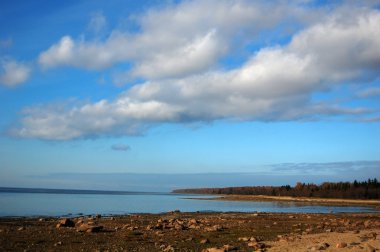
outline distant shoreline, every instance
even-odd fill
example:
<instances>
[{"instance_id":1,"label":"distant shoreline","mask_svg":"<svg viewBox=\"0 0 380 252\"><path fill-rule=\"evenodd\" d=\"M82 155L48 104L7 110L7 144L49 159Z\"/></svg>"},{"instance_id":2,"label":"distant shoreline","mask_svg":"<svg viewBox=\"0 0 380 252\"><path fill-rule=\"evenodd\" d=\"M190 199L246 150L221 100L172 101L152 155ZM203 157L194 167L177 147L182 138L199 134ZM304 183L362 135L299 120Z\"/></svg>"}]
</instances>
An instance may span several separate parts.
<instances>
[{"instance_id":1,"label":"distant shoreline","mask_svg":"<svg viewBox=\"0 0 380 252\"><path fill-rule=\"evenodd\" d=\"M205 200L211 200L234 201L278 201L291 202L310 203L330 205L363 205L380 206L380 200L370 200L348 199L324 198L301 197L279 196L254 195L253 195L212 195L218 197L202 198L192 198L190 199Z\"/></svg>"}]
</instances>

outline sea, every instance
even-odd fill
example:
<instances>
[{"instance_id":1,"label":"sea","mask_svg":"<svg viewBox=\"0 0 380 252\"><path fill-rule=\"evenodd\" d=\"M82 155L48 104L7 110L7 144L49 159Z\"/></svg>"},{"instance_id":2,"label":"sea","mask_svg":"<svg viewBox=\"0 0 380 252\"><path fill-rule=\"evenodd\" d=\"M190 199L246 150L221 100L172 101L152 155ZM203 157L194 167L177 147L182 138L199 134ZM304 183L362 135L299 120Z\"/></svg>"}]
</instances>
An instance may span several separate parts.
<instances>
[{"instance_id":1,"label":"sea","mask_svg":"<svg viewBox=\"0 0 380 252\"><path fill-rule=\"evenodd\" d=\"M92 215L99 214L107 216L131 214L136 213L162 213L177 210L184 212L253 212L294 213L334 213L377 212L380 210L370 207L356 206L328 206L313 204L290 202L258 202L207 200L207 198L218 197L214 195L201 195L147 192L102 191L88 190L41 189L13 188L0 188L0 217L30 217L55 216L53 217Z\"/></svg>"}]
</instances>

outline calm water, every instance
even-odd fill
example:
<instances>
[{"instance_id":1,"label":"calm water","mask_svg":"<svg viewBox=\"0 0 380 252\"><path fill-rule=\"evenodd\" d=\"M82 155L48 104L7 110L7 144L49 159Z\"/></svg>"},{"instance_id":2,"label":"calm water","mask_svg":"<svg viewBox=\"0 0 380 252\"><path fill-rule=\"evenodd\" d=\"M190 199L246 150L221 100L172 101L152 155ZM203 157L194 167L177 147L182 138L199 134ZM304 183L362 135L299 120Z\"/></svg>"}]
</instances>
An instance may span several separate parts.
<instances>
[{"instance_id":1,"label":"calm water","mask_svg":"<svg viewBox=\"0 0 380 252\"><path fill-rule=\"evenodd\" d=\"M0 216L52 216L102 214L105 215L113 215L133 213L158 213L170 211L177 209L183 212L206 211L229 212L229 211L244 212L291 212L295 213L299 212L312 213L345 212L373 212L375 209L362 207L333 207L301 204L297 203L271 202L249 202L227 201L201 200L185 199L189 197L196 198L209 197L211 196L187 195L164 193L135 193L131 192L120 194L96 194L66 193L62 192L58 193L46 193L4 192L0 192Z\"/></svg>"}]
</instances>

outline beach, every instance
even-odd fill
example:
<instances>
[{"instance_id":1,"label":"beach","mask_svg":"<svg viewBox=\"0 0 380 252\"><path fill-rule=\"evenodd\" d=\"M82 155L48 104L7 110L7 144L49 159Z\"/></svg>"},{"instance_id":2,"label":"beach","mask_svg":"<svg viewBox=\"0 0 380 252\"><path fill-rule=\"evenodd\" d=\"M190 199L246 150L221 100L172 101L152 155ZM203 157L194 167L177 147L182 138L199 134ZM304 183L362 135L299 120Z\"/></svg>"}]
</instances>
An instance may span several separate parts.
<instances>
[{"instance_id":1,"label":"beach","mask_svg":"<svg viewBox=\"0 0 380 252\"><path fill-rule=\"evenodd\" d=\"M29 217L19 218L0 218L0 247L2 251L215 251L313 251L317 250L334 251L375 251L380 248L380 240L376 236L380 231L380 213L299 214L289 213L184 213L176 211L159 214L136 214L117 216L82 216L70 218L33 218Z\"/></svg>"},{"instance_id":2,"label":"beach","mask_svg":"<svg viewBox=\"0 0 380 252\"><path fill-rule=\"evenodd\" d=\"M214 200L237 201L265 201L274 202L272 201L281 202L295 202L312 204L325 205L348 206L352 205L371 206L376 208L380 208L380 200L350 199L328 198L304 197L298 197L278 196L256 195L221 195L220 197L204 198L207 200Z\"/></svg>"}]
</instances>

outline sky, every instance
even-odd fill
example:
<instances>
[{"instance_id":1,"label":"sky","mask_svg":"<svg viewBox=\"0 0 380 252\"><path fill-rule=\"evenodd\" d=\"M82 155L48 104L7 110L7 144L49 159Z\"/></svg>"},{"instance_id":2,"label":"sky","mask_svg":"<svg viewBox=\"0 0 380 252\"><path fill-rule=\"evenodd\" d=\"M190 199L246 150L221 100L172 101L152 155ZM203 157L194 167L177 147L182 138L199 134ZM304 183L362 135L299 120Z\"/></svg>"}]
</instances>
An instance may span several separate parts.
<instances>
[{"instance_id":1,"label":"sky","mask_svg":"<svg viewBox=\"0 0 380 252\"><path fill-rule=\"evenodd\" d=\"M184 187L294 184L298 181L312 182L364 180L380 176L380 1L324 1L302 0L287 1L201 0L165 1L101 0L63 1L13 1L0 1L0 134L0 186L94 189L163 190Z\"/></svg>"}]
</instances>

